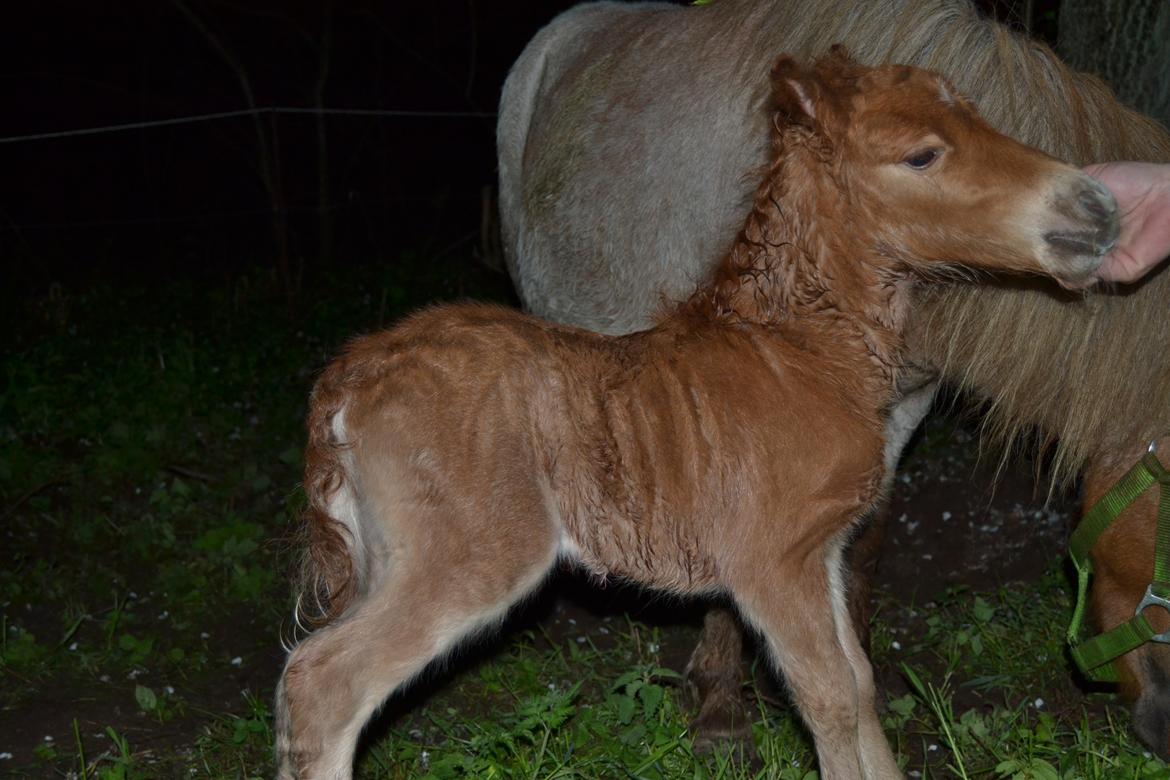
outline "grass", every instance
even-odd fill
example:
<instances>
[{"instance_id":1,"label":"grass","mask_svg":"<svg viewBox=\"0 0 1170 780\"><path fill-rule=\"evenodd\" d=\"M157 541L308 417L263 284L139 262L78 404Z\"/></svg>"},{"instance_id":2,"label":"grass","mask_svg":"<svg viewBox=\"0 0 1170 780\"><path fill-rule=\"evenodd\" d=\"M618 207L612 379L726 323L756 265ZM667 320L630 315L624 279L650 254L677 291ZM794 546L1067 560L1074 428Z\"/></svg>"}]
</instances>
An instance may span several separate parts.
<instances>
[{"instance_id":1,"label":"grass","mask_svg":"<svg viewBox=\"0 0 1170 780\"><path fill-rule=\"evenodd\" d=\"M55 773L103 780L181 776L242 778L271 776L271 694L281 660L280 636L289 636L288 541L303 500L298 487L304 404L315 370L351 333L374 328L417 305L473 290L502 298L504 285L451 258L441 263L347 270L346 277L314 279L315 300L293 316L266 297L262 278L141 290L101 289L6 305L11 326L0 370L0 515L4 516L0 578L0 771L33 778ZM695 756L685 727L689 713L676 668L695 632L653 622L599 617L580 632L532 620L477 652L469 652L398 701L372 729L357 770L367 778L815 778L814 757L798 719L765 683L749 685L757 705L756 762L730 754ZM908 772L931 777L1010 778L1165 778L1167 769L1144 753L1128 734L1126 714L1101 694L1086 698L1072 685L1061 642L1069 605L1069 583L1056 565L1037 582L990 592L957 591L931 605L883 604L875 629L875 661L890 700L883 720Z\"/></svg>"}]
</instances>

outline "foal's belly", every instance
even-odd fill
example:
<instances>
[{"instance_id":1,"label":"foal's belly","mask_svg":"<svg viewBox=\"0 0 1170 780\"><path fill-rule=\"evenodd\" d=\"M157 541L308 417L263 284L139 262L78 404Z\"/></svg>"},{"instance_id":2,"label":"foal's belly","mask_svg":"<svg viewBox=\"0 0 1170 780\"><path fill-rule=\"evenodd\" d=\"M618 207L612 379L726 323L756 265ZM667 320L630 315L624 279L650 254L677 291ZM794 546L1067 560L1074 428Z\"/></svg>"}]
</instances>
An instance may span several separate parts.
<instances>
[{"instance_id":1,"label":"foal's belly","mask_svg":"<svg viewBox=\"0 0 1170 780\"><path fill-rule=\"evenodd\" d=\"M841 402L836 394L805 382L776 383L773 371L765 377L736 376L751 393L732 394L720 378L708 385L703 377L673 381L670 372L647 374L653 391L635 388L612 394L594 428L584 438L579 458L561 460L555 482L561 507L562 551L598 576L615 576L683 594L722 589L738 578L729 571L747 566L774 565L787 555L805 555L843 531L878 499L883 471L881 426Z\"/></svg>"}]
</instances>

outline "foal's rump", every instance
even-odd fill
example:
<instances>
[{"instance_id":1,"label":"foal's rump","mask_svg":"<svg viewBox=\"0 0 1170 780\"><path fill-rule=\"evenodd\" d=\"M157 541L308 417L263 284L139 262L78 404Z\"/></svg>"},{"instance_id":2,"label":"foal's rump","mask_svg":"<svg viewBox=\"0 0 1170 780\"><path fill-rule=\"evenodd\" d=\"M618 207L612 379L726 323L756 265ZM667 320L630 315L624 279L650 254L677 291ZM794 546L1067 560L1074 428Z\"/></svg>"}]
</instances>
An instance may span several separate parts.
<instances>
[{"instance_id":1,"label":"foal's rump","mask_svg":"<svg viewBox=\"0 0 1170 780\"><path fill-rule=\"evenodd\" d=\"M325 370L314 389L306 457L309 541L304 588L317 592L325 623L343 614L354 599L366 596L403 557L453 566L484 586L510 575L480 577L486 561L514 560L518 551L545 549L549 564L557 540L537 453L531 442L531 412L549 398L538 371L514 372L517 362L540 363L539 327L525 328L526 318L502 308L478 305L430 309L412 317L393 330L358 338Z\"/></svg>"}]
</instances>

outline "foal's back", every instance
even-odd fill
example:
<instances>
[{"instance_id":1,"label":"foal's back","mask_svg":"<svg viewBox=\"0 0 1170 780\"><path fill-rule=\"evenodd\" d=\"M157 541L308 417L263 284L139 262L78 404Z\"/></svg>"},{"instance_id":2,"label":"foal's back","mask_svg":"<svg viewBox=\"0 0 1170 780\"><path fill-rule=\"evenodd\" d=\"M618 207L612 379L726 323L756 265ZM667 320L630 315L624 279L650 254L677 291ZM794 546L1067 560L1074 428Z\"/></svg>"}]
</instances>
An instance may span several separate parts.
<instances>
[{"instance_id":1,"label":"foal's back","mask_svg":"<svg viewBox=\"0 0 1170 780\"><path fill-rule=\"evenodd\" d=\"M425 539L403 540L402 534L425 533L427 546L457 560L482 553L481 538L504 550L541 539L599 576L615 575L680 592L706 591L719 585L718 574L759 544L751 538L762 522L772 529L769 549L784 549L793 506L807 517L860 510L873 491L880 461L880 398L867 397L859 366L843 366L842 350L809 350L759 325L688 324L685 318L625 337L606 337L492 306L462 305L436 308L414 316L394 330L356 340L320 381L344 394L337 434L360 430L348 453L367 499L365 518L349 531L366 543L413 547ZM383 528L396 507L447 501L454 495L471 504L445 513L445 526ZM829 483L834 497L820 507Z\"/></svg>"}]
</instances>

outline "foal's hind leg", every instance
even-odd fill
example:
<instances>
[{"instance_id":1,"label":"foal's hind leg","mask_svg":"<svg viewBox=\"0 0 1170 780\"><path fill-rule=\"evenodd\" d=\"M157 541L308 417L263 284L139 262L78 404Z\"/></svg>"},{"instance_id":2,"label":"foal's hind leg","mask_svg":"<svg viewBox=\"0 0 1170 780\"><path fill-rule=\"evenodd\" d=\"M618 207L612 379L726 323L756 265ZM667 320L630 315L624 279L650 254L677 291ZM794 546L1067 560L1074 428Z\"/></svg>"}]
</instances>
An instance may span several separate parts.
<instances>
[{"instance_id":1,"label":"foal's hind leg","mask_svg":"<svg viewBox=\"0 0 1170 780\"><path fill-rule=\"evenodd\" d=\"M861 651L853 633L851 649L843 648L839 638L840 631L852 631L846 611L839 565L840 550L822 547L798 561L766 562L770 569L760 568L729 584L746 618L761 630L774 659L790 689L797 706L815 740L821 775L828 780L884 780L901 777L885 739L878 744L873 741L872 676L858 681L848 653ZM868 713L858 709L868 699ZM829 543L839 548L840 539ZM868 684L868 691L858 689Z\"/></svg>"},{"instance_id":2,"label":"foal's hind leg","mask_svg":"<svg viewBox=\"0 0 1170 780\"><path fill-rule=\"evenodd\" d=\"M277 743L278 775L281 779L350 778L357 739L366 721L386 698L424 670L431 661L449 651L462 639L500 619L509 607L534 589L543 579L555 560L555 543L532 544L531 552L516 550L489 569L482 560L460 568L448 561L428 559L422 555L395 561L386 577L346 617L306 638L290 655L277 692Z\"/></svg>"},{"instance_id":3,"label":"foal's hind leg","mask_svg":"<svg viewBox=\"0 0 1170 780\"><path fill-rule=\"evenodd\" d=\"M689 725L696 753L708 752L721 742L739 743L748 751L752 751L751 734L751 719L742 694L742 684L745 674L742 658L742 626L732 610L722 607L712 607L705 615L702 633L689 661L685 673L686 682L693 690L699 712Z\"/></svg>"}]
</instances>

